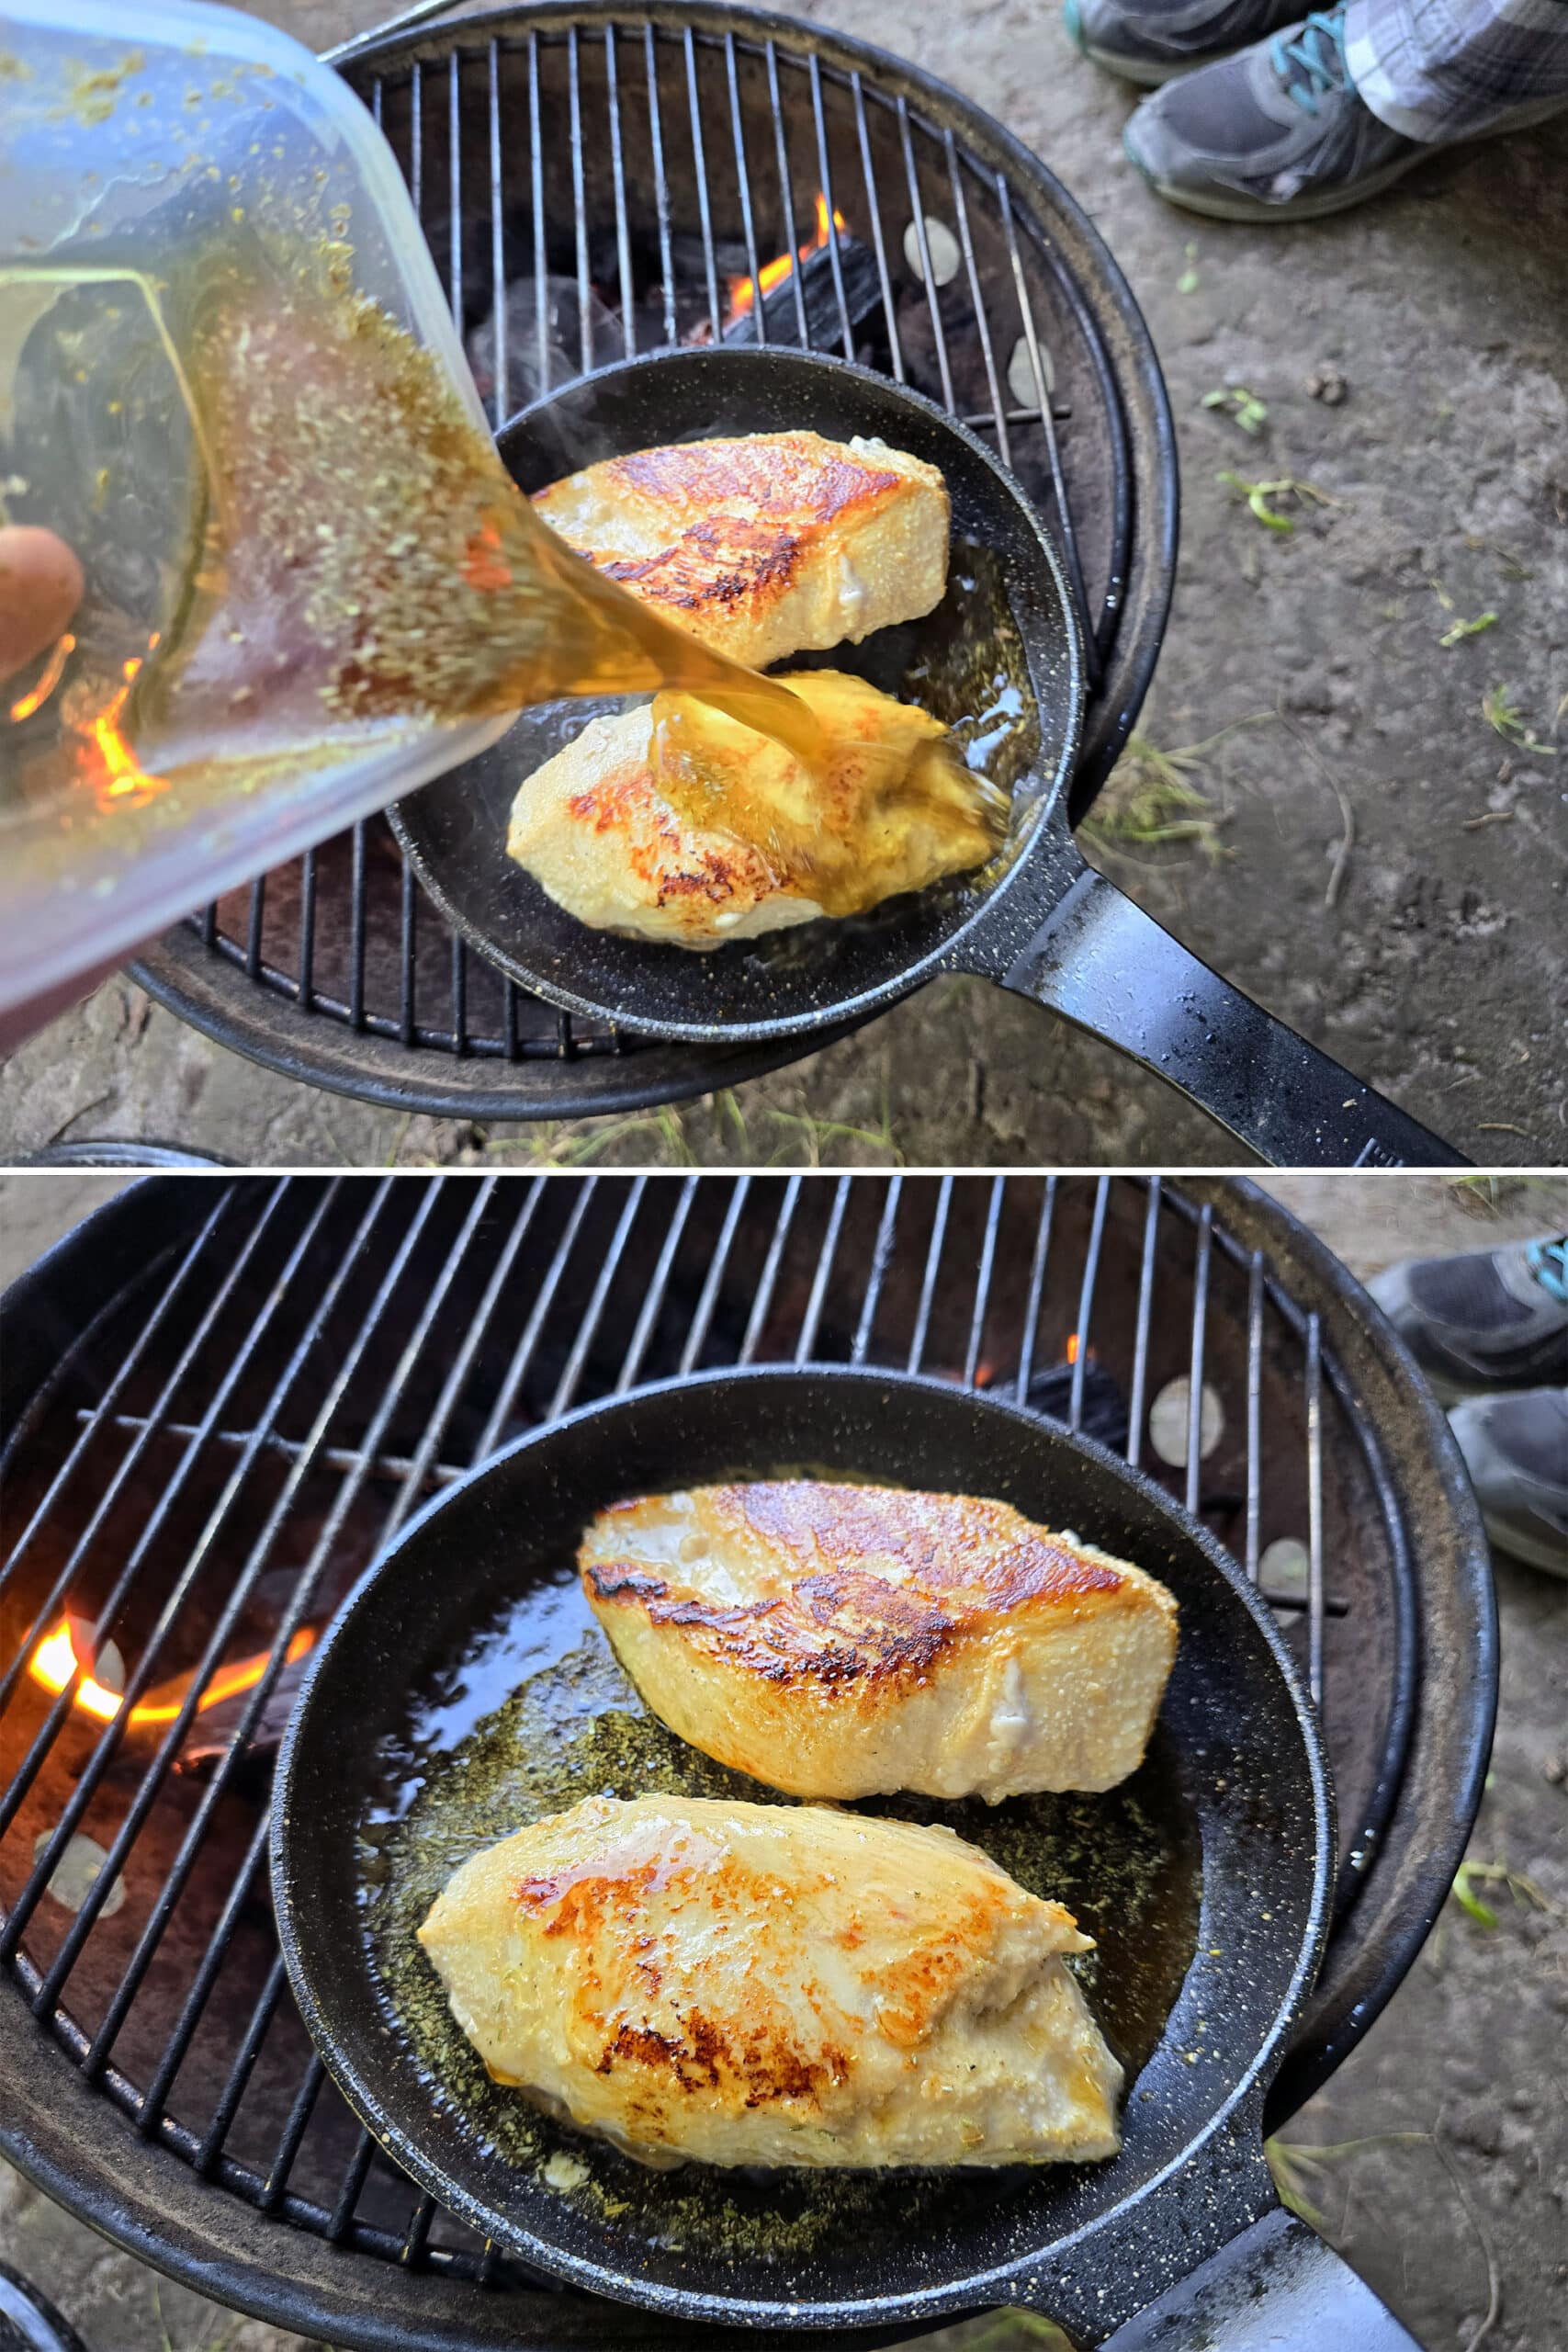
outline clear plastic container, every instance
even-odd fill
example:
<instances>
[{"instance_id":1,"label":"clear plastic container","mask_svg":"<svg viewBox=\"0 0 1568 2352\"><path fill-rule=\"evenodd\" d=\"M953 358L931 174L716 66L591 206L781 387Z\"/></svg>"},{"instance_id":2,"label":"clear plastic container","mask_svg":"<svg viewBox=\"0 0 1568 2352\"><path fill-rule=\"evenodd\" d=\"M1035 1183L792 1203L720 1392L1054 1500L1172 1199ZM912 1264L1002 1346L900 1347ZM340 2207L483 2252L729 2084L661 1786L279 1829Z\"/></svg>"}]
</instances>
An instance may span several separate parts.
<instances>
[{"instance_id":1,"label":"clear plastic container","mask_svg":"<svg viewBox=\"0 0 1568 2352\"><path fill-rule=\"evenodd\" d=\"M198 905L395 798L498 738L510 715L457 721L339 709L324 720L304 622L316 564L355 494L351 469L323 468L321 495L299 502L293 639L276 579L257 584L245 628L234 625L211 578L214 467L186 364L206 295L192 255L219 254L250 272L265 312L276 252L326 254L352 293L375 304L432 355L475 427L486 423L434 269L395 163L367 114L337 75L284 34L236 11L169 0L152 6L23 0L0 21L0 522L49 526L75 549L87 590L65 639L0 686L0 1004L17 1002L128 950Z\"/></svg>"}]
</instances>

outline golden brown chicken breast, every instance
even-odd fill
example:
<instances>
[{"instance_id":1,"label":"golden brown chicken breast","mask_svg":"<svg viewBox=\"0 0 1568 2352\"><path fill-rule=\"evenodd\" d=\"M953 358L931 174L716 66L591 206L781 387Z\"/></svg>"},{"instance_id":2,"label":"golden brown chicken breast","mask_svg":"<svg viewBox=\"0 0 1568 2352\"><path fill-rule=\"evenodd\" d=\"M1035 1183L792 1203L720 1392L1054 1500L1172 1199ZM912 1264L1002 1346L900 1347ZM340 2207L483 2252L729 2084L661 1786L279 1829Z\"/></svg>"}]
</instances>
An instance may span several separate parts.
<instances>
[{"instance_id":1,"label":"golden brown chicken breast","mask_svg":"<svg viewBox=\"0 0 1568 2352\"><path fill-rule=\"evenodd\" d=\"M547 488L535 498L536 510L575 550L661 614L738 662L760 669L793 652L828 648L932 610L945 592L951 503L940 470L873 438L836 444L814 433L795 431L671 445L603 461Z\"/></svg>"},{"instance_id":2,"label":"golden brown chicken breast","mask_svg":"<svg viewBox=\"0 0 1568 2352\"><path fill-rule=\"evenodd\" d=\"M648 2161L775 2165L985 2165L1100 2158L1116 2153L1120 2073L1062 1956L1089 1948L1065 1908L1033 1896L953 1833L815 1808L737 1804L653 1794L629 1803L598 1797L520 1831L461 1866L419 1930L458 2021L494 2076Z\"/></svg>"},{"instance_id":3,"label":"golden brown chicken breast","mask_svg":"<svg viewBox=\"0 0 1568 2352\"><path fill-rule=\"evenodd\" d=\"M825 774L815 776L784 747L705 704L686 704L684 757L700 762L706 782L706 820L677 806L654 771L651 706L597 719L521 785L513 805L506 852L582 923L698 951L831 914L847 914L980 865L991 854L1000 820L998 797L953 760L942 725L916 707L894 702L857 678L829 670L788 673L784 682L820 717L832 746Z\"/></svg>"},{"instance_id":4,"label":"golden brown chicken breast","mask_svg":"<svg viewBox=\"0 0 1568 2352\"><path fill-rule=\"evenodd\" d=\"M1107 1790L1140 1763L1177 1651L1177 1606L1152 1577L1066 1534L1046 1532L1004 1503L970 1497L797 1481L715 1487L632 1500L600 1513L578 1553L587 1599L644 1700L682 1738L720 1761L796 1795L842 1799L908 1789L951 1799L976 1792L991 1802L1031 1791Z\"/></svg>"}]
</instances>

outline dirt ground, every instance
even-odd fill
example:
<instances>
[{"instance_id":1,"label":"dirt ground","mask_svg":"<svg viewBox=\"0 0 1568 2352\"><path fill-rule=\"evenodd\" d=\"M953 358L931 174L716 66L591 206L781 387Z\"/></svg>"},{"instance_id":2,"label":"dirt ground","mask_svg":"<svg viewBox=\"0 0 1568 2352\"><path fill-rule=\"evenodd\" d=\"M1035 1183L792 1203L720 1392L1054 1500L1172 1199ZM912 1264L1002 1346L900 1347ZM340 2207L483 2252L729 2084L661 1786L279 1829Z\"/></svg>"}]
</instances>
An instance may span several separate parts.
<instances>
[{"instance_id":1,"label":"dirt ground","mask_svg":"<svg viewBox=\"0 0 1568 2352\"><path fill-rule=\"evenodd\" d=\"M1563 2352L1568 2302L1568 2121L1561 2057L1568 2009L1568 1627L1562 1585L1501 1558L1496 1564L1503 1634L1500 1726L1471 1860L1515 1878L1477 1878L1472 1890L1496 1917L1490 1928L1454 1902L1364 2046L1288 2127L1297 2183L1327 2234L1432 2352ZM97 2352L309 2352L298 2340L218 2310L111 2247L0 2167L0 2254L51 2294ZM1280 1176L1268 1186L1364 1277L1400 1256L1474 1248L1568 1224L1568 1180L1502 1180L1489 1188L1434 1178ZM123 1181L63 1175L0 1178L0 1282L8 1281ZM1053 2340L1036 2323L1004 2312L925 2340L942 2352L1021 2352Z\"/></svg>"},{"instance_id":2,"label":"dirt ground","mask_svg":"<svg viewBox=\"0 0 1568 2352\"><path fill-rule=\"evenodd\" d=\"M1194 773L1219 824L1213 864L1193 842L1103 850L1116 878L1201 954L1483 1164L1556 1164L1568 1146L1562 1078L1563 792L1568 756L1568 387L1561 324L1568 301L1568 122L1438 158L1370 208L1316 226L1255 231L1179 216L1144 190L1119 149L1131 96L1077 59L1047 0L784 0L784 6L905 53L969 93L1042 153L1088 208L1130 277L1166 368L1180 442L1184 513L1177 604L1141 730L1164 752L1209 743ZM0 1154L19 1158L63 1138L160 1140L266 1164L560 1160L958 1164L1231 1164L1237 1150L1206 1117L1102 1046L980 982L942 982L857 1036L740 1092L739 1102L564 1130L424 1121L326 1095L240 1061L117 980L18 1052L0 1077ZM1265 530L1217 474L1307 481L1331 499L1286 538ZM383 13L378 0L274 0L266 13L320 47ZM1254 440L1202 397L1224 386L1247 386L1269 412ZM1325 368L1345 379L1344 401L1328 406L1308 389ZM1444 646L1452 625L1491 613L1493 626ZM1492 711L1539 747L1506 741L1482 712Z\"/></svg>"}]
</instances>

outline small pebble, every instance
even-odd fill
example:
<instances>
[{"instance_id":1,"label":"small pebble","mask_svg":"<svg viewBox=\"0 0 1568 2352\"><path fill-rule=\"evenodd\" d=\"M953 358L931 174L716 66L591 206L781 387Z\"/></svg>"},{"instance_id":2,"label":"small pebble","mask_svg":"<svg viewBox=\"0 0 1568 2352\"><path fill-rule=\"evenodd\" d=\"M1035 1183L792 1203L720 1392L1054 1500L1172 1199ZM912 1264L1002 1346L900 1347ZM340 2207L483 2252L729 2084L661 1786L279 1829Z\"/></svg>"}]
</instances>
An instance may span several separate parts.
<instances>
[{"instance_id":1,"label":"small pebble","mask_svg":"<svg viewBox=\"0 0 1568 2352\"><path fill-rule=\"evenodd\" d=\"M1308 380L1307 388L1311 396L1329 406L1337 406L1345 402L1349 389L1346 379L1337 368L1325 364L1315 368Z\"/></svg>"}]
</instances>

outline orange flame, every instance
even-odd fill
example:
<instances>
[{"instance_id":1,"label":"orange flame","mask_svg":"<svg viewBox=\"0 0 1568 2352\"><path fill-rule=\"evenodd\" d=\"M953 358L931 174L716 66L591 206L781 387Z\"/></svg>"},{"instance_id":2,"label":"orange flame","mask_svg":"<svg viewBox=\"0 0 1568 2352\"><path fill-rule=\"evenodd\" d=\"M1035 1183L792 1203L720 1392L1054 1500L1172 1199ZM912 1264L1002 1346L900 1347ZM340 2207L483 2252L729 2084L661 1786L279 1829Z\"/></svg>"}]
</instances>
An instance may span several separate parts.
<instances>
[{"instance_id":1,"label":"orange flame","mask_svg":"<svg viewBox=\"0 0 1568 2352\"><path fill-rule=\"evenodd\" d=\"M1066 1362L1070 1366L1076 1364L1079 1351L1079 1336L1075 1332L1068 1335L1066 1344Z\"/></svg>"},{"instance_id":2,"label":"orange flame","mask_svg":"<svg viewBox=\"0 0 1568 2352\"><path fill-rule=\"evenodd\" d=\"M74 1693L74 1705L105 1723L120 1713L122 1696L96 1680L86 1670L89 1662L78 1646L68 1617L41 1641L29 1662L29 1673L46 1690L56 1694L67 1688L80 1665L84 1672ZM154 1687L144 1701L132 1707L128 1721L131 1727L163 1724L175 1720L187 1697L194 1679L188 1672ZM267 1666L269 1653L260 1651L219 1670L200 1694L197 1712L204 1711L259 1682ZM297 1630L288 1645L285 1663L292 1663L312 1648L317 1635L312 1627Z\"/></svg>"},{"instance_id":3,"label":"orange flame","mask_svg":"<svg viewBox=\"0 0 1568 2352\"><path fill-rule=\"evenodd\" d=\"M104 810L125 802L140 807L168 788L165 779L144 771L122 732L119 722L142 661L135 656L122 663L123 685L91 725L91 732L103 769L96 788L98 804ZM155 632L148 640L149 652L156 647L160 638Z\"/></svg>"},{"instance_id":4,"label":"orange flame","mask_svg":"<svg viewBox=\"0 0 1568 2352\"><path fill-rule=\"evenodd\" d=\"M729 316L731 321L749 314L754 306L759 285L763 297L788 279L797 266L796 256L786 253L762 266L756 283L747 276L728 282ZM816 198L816 228L814 237L799 249L800 263L829 244L830 233L829 207L825 195L819 190ZM831 229L843 234L848 224L835 209L831 215Z\"/></svg>"},{"instance_id":5,"label":"orange flame","mask_svg":"<svg viewBox=\"0 0 1568 2352\"><path fill-rule=\"evenodd\" d=\"M58 684L76 641L73 634L66 633L58 640L41 674L33 687L10 707L9 717L13 722L20 722L31 717L48 699Z\"/></svg>"}]
</instances>

